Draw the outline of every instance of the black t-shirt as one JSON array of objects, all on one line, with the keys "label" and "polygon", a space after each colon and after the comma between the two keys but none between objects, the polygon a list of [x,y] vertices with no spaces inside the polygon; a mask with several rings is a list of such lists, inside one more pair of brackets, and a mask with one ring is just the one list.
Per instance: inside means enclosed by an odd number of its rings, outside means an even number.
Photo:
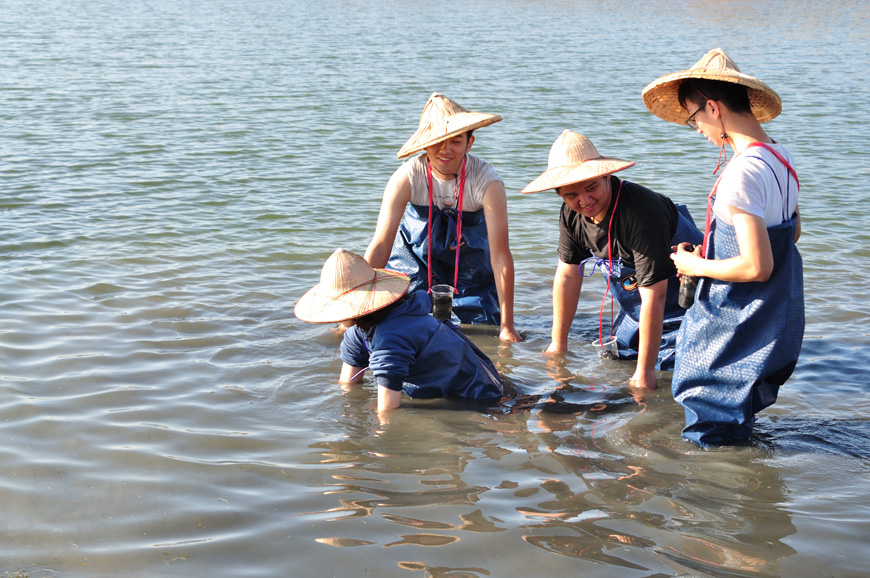
[{"label": "black t-shirt", "polygon": [[[674,203],[668,198],[642,186],[624,180],[610,231],[614,261],[619,256],[626,265],[635,269],[638,286],[650,286],[675,274],[676,270],[671,258],[671,241],[677,230],[679,215]],[[607,213],[600,223],[596,224],[569,208],[563,202],[560,218],[559,256],[562,261],[569,264],[578,264],[592,254],[600,258],[608,259],[607,243],[609,227],[621,181],[611,174],[612,199]]]}]

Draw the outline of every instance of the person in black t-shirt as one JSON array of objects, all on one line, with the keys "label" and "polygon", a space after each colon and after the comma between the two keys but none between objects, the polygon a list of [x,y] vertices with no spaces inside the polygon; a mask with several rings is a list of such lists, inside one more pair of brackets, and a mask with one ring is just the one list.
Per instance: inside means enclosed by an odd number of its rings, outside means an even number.
[{"label": "person in black t-shirt", "polygon": [[555,275],[553,293],[553,323],[548,353],[566,352],[569,328],[576,312],[586,261],[594,261],[610,279],[610,288],[622,308],[610,331],[616,336],[621,358],[637,358],[637,367],[629,383],[637,387],[656,388],[655,369],[672,370],[676,332],[684,311],[677,304],[679,284],[670,254],[677,242],[700,243],[702,235],[683,206],[678,207],[668,198],[644,187],[615,177],[613,173],[632,167],[634,162],[600,156],[591,141],[577,133],[565,130],[551,147],[547,170],[524,189],[523,194],[555,189],[563,201],[560,217],[559,263]]}]

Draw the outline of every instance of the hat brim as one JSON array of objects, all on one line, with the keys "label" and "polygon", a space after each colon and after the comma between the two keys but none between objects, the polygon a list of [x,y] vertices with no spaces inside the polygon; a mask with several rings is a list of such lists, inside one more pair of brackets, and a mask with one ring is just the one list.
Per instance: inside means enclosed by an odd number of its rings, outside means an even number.
[{"label": "hat brim", "polygon": [[398,159],[404,159],[428,147],[467,132],[496,123],[503,120],[501,116],[487,113],[471,112],[464,112],[450,116],[447,122],[447,126],[442,129],[437,129],[429,125],[419,127],[406,143],[400,149],[397,154]]},{"label": "hat brim", "polygon": [[688,119],[689,113],[679,104],[678,93],[679,85],[684,80],[692,78],[728,82],[746,86],[752,112],[760,123],[770,121],[781,113],[782,108],[781,99],[775,91],[757,78],[735,71],[723,71],[722,69],[696,68],[662,76],[645,87],[642,92],[643,102],[653,114],[667,121],[682,124]]},{"label": "hat brim", "polygon": [[627,161],[615,158],[605,157],[600,157],[570,166],[556,167],[547,170],[521,190],[521,193],[531,193],[540,192],[612,174],[636,165],[634,161]]},{"label": "hat brim", "polygon": [[375,275],[374,279],[338,296],[328,295],[321,291],[321,284],[316,285],[302,296],[293,308],[295,316],[304,321],[316,323],[326,323],[339,322],[363,316],[394,303],[406,293],[410,284],[410,278],[403,273],[381,269],[374,269]]}]

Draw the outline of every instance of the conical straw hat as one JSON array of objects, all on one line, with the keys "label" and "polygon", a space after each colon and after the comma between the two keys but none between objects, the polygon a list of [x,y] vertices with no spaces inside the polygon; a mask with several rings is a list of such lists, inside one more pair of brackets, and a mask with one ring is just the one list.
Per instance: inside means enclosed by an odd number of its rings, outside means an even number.
[{"label": "conical straw hat", "polygon": [[294,310],[295,316],[304,321],[319,323],[338,322],[366,315],[389,305],[401,298],[407,292],[410,282],[408,276],[397,272],[372,268],[364,258],[355,253],[338,248],[324,264],[321,274],[320,283],[305,293],[295,306]]},{"label": "conical straw hat", "polygon": [[433,93],[426,104],[420,119],[418,129],[402,147],[397,154],[399,159],[405,158],[430,146],[458,135],[503,120],[499,115],[476,112],[470,112],[450,99],[438,93]]},{"label": "conical straw hat", "polygon": [[607,175],[633,166],[635,162],[607,157],[602,157],[589,139],[573,131],[565,130],[556,140],[552,146],[549,153],[547,170],[525,187],[521,193],[530,193],[543,191]]},{"label": "conical straw hat", "polygon": [[780,114],[782,107],[780,97],[774,90],[757,78],[742,73],[734,62],[720,48],[708,52],[688,70],[664,75],[644,88],[642,95],[644,103],[653,114],[667,121],[678,123],[684,123],[690,114],[680,104],[678,98],[678,89],[682,81],[693,78],[729,82],[746,86],[752,112],[760,123],[768,122]]}]

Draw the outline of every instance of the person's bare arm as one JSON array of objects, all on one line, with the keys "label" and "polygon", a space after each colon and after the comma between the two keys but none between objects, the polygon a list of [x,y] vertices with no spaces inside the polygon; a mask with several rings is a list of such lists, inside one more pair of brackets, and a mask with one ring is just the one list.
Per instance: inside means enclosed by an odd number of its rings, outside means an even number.
[{"label": "person's bare arm", "polygon": [[570,327],[576,313],[582,284],[582,275],[578,266],[565,263],[560,260],[555,273],[553,287],[553,320],[551,332],[551,343],[545,352],[550,353],[561,353],[567,351],[567,339]]},{"label": "person's bare arm", "polygon": [[340,383],[345,384],[358,383],[362,381],[364,372],[366,368],[361,368],[349,365],[349,364],[343,362],[339,380]]},{"label": "person's bare arm", "polygon": [[374,234],[366,250],[364,257],[373,268],[384,268],[388,262],[397,231],[411,194],[410,181],[404,167],[400,167],[391,177],[385,189],[376,227]]},{"label": "person's bare arm", "polygon": [[701,259],[700,254],[700,247],[696,247],[694,252],[686,251],[686,244],[681,244],[671,256],[680,274],[710,278],[728,282],[744,282],[767,281],[773,269],[773,257],[768,232],[763,219],[735,207],[729,206],[740,252],[738,256],[727,259],[715,260]]},{"label": "person's bare arm", "polygon": [[378,385],[378,411],[388,410],[398,408],[400,404],[402,392],[389,389],[390,388]]},{"label": "person's bare arm", "polygon": [[514,263],[509,244],[508,221],[506,196],[503,183],[499,181],[492,181],[487,187],[483,199],[483,207],[486,223],[491,262],[498,294],[501,318],[500,339],[508,341],[518,342],[523,340],[514,327],[514,298],[515,276]]},{"label": "person's bare arm", "polygon": [[629,384],[638,387],[652,389],[656,388],[655,366],[657,361],[661,341],[668,280],[664,279],[650,286],[638,287],[641,300],[641,304],[639,320],[639,339],[637,364],[635,374],[629,379]]}]

